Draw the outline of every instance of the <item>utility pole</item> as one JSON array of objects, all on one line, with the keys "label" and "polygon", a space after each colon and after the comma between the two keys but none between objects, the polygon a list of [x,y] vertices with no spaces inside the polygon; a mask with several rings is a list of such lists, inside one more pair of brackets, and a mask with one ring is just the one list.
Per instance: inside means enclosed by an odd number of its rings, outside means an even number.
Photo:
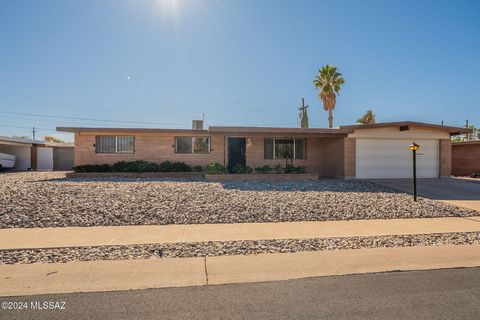
[{"label": "utility pole", "polygon": [[309,107],[309,106],[304,104],[304,98],[302,98],[302,105],[298,110],[300,111],[299,118],[300,116],[300,120],[301,128],[308,128],[309,126],[308,121],[308,117],[307,110]]},{"label": "utility pole", "polygon": [[[472,138],[472,134],[468,133],[464,136],[466,136],[466,140],[468,141],[472,140],[473,136]],[[466,121],[465,128],[467,128],[468,130],[469,126],[469,122],[467,118]]]},{"label": "utility pole", "polygon": [[33,140],[36,140],[36,132],[35,127],[33,127],[32,132]]}]

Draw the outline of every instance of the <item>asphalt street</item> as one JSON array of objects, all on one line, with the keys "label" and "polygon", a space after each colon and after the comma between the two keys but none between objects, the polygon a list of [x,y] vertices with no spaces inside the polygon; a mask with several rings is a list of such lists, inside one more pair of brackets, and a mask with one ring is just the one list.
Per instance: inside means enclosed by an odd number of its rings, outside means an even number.
[{"label": "asphalt street", "polygon": [[[400,272],[311,278],[306,279],[274,282],[160,289],[114,292],[69,294],[0,298],[0,302],[25,303],[29,309],[17,310],[0,310],[0,319],[198,319],[450,319],[480,319],[480,268]],[[48,310],[48,308],[61,308],[64,305],[64,310]],[[39,310],[37,306],[43,306],[47,302],[46,309]],[[31,301],[38,309],[32,310]]]}]

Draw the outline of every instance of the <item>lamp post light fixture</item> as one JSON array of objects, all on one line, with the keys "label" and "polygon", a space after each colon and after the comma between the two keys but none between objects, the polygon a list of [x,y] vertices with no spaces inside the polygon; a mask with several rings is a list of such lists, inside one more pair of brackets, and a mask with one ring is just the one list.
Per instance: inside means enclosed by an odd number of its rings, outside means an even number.
[{"label": "lamp post light fixture", "polygon": [[410,145],[409,144],[409,148],[412,152],[413,158],[413,192],[414,200],[416,203],[417,199],[417,192],[416,173],[416,152],[419,150],[420,146],[414,142]]}]

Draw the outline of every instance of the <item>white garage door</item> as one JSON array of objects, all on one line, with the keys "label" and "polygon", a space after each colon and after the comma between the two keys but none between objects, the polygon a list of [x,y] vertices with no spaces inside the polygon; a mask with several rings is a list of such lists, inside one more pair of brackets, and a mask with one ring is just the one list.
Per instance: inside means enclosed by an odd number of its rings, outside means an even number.
[{"label": "white garage door", "polygon": [[[402,178],[411,178],[413,169],[412,166],[412,152],[407,148],[413,140],[373,139],[360,139],[356,138],[356,179],[363,179]],[[417,177],[422,178],[439,178],[439,140],[416,140],[415,142],[421,146],[417,154]]]}]

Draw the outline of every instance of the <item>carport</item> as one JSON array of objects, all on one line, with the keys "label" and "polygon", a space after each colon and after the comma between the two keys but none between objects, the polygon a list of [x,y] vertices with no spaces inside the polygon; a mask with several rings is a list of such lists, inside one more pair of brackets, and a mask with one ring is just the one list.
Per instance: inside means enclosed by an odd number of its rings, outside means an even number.
[{"label": "carport", "polygon": [[0,153],[4,153],[16,156],[15,170],[19,171],[34,170],[53,170],[54,168],[53,154],[54,148],[51,146],[47,146],[45,142],[37,140],[33,140],[17,138],[0,137]]},{"label": "carport", "polygon": [[16,158],[16,165],[15,170],[28,170],[32,168],[32,160],[31,162],[32,154],[32,146],[39,143],[41,141],[21,139],[12,138],[8,138],[0,137],[0,153],[4,153],[14,155]]}]

